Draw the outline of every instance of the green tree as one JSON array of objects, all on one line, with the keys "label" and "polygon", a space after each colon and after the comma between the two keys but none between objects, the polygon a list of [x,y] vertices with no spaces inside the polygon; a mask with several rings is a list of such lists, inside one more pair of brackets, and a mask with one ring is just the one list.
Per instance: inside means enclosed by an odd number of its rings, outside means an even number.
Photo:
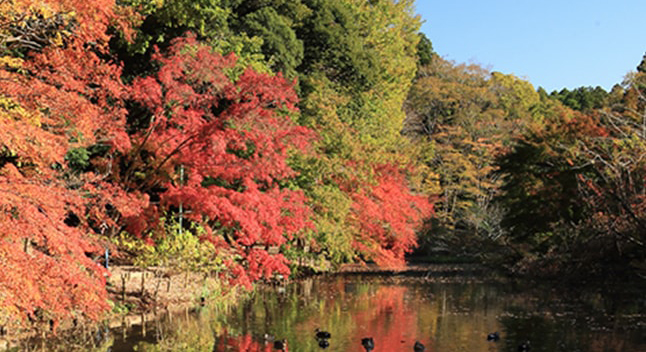
[{"label": "green tree", "polygon": [[609,95],[602,87],[598,86],[594,88],[590,87],[580,87],[571,91],[565,88],[559,92],[553,91],[550,96],[559,100],[565,105],[575,110],[586,112],[589,112],[594,109],[599,109],[605,107],[608,103],[608,97]]},{"label": "green tree", "polygon": [[[313,15],[306,20],[299,34],[305,44],[305,58],[298,70],[307,74],[300,76],[305,107],[310,96],[319,94],[328,87],[343,97],[337,109],[339,120],[353,129],[367,143],[377,146],[393,148],[401,141],[398,137],[404,118],[402,105],[416,70],[416,48],[418,41],[419,18],[414,15],[411,1],[382,1],[371,3],[357,0],[335,1],[311,0],[305,2],[313,11]],[[316,114],[305,110],[304,119],[316,118]]]},{"label": "green tree", "polygon": [[640,63],[636,68],[637,72],[644,73],[646,73],[646,54],[644,54],[644,55],[641,62]]},{"label": "green tree", "polygon": [[419,42],[417,46],[418,66],[425,66],[431,63],[431,62],[437,55],[433,49],[432,43],[424,33],[420,32],[419,34],[420,38]]},{"label": "green tree", "polygon": [[280,15],[274,8],[266,6],[246,15],[242,18],[240,25],[248,35],[261,38],[263,42],[262,47],[262,51],[265,56],[268,63],[274,72],[282,72],[288,77],[296,77],[296,69],[303,58],[303,42],[297,38],[295,32],[292,27],[292,20],[285,16]]},{"label": "green tree", "polygon": [[[416,69],[416,48],[418,40],[419,19],[414,15],[411,1],[385,1],[369,2],[354,0],[336,1],[309,0],[303,1],[312,11],[311,16],[305,18],[297,34],[304,42],[304,59],[299,67],[301,90],[301,123],[318,131],[320,136],[316,143],[319,153],[316,157],[302,156],[294,160],[302,176],[298,183],[312,199],[321,250],[328,253],[329,258],[336,262],[354,260],[360,257],[384,263],[393,261],[390,255],[394,248],[376,228],[389,227],[403,240],[394,242],[399,248],[394,259],[401,261],[403,253],[410,250],[409,233],[388,220],[376,227],[366,227],[368,219],[357,203],[370,204],[377,199],[383,182],[407,189],[406,178],[417,173],[410,167],[414,160],[409,149],[410,145],[400,134],[404,117],[402,106]],[[420,223],[410,211],[413,202],[400,211],[413,224]],[[390,169],[395,179],[386,179],[380,170]],[[384,208],[390,206],[393,199],[381,204]]]},{"label": "green tree", "polygon": [[138,10],[142,20],[133,42],[126,41],[123,36],[112,38],[112,48],[124,63],[126,76],[130,77],[152,73],[154,69],[150,59],[154,45],[164,48],[168,47],[173,39],[182,36],[187,32],[192,32],[223,55],[233,52],[239,57],[239,66],[243,68],[251,65],[256,71],[267,72],[271,69],[277,72],[281,72],[290,78],[295,77],[295,68],[299,65],[303,55],[302,42],[296,37],[294,28],[300,25],[302,18],[309,13],[309,9],[298,1],[204,0],[193,1],[181,0],[169,0],[152,2],[137,0],[129,0],[125,2]]}]

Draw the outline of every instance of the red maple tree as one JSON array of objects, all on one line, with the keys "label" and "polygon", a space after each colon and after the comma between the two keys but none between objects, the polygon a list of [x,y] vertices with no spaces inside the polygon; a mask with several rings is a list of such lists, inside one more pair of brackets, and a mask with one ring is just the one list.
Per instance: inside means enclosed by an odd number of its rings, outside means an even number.
[{"label": "red maple tree", "polygon": [[417,239],[415,231],[419,228],[425,218],[432,214],[433,206],[427,196],[413,194],[408,186],[405,175],[406,170],[392,164],[374,165],[375,179],[374,184],[360,189],[351,193],[353,200],[353,207],[352,218],[359,230],[359,235],[352,245],[368,259],[374,260],[378,265],[396,267],[405,265],[405,254],[411,251],[417,244]]},{"label": "red maple tree", "polygon": [[248,68],[237,78],[233,70],[236,60],[233,55],[223,56],[214,52],[212,48],[199,43],[192,37],[175,40],[167,53],[154,55],[161,67],[156,76],[136,79],[132,84],[134,100],[146,109],[150,123],[148,128],[133,138],[137,147],[145,150],[153,169],[141,187],[146,188],[153,184],[162,184],[166,191],[160,194],[162,208],[167,210],[182,207],[187,211],[187,218],[207,227],[208,234],[202,237],[212,242],[217,249],[231,258],[227,263],[234,282],[248,286],[257,279],[270,276],[275,272],[289,274],[287,259],[281,254],[269,254],[267,248],[284,245],[286,241],[309,227],[309,212],[304,193],[279,186],[282,181],[296,175],[287,164],[289,148],[306,148],[312,132],[295,124],[289,116],[296,111],[297,97],[290,82],[277,75],[260,74]]},{"label": "red maple tree", "polygon": [[101,210],[93,209],[94,205],[101,205],[113,198],[106,190],[112,188],[103,181],[105,175],[67,173],[65,157],[71,150],[100,144],[126,151],[130,146],[125,130],[126,112],[121,102],[126,90],[120,80],[121,68],[103,58],[107,48],[108,26],[124,22],[113,0],[96,1],[56,0],[35,2],[16,0],[2,16],[3,49],[22,52],[27,59],[7,59],[0,70],[0,197],[0,280],[0,319],[23,322],[27,319],[52,319],[55,328],[61,318],[70,317],[97,319],[108,308],[105,287],[105,270],[86,255],[101,250],[89,223],[100,224],[111,219]]}]

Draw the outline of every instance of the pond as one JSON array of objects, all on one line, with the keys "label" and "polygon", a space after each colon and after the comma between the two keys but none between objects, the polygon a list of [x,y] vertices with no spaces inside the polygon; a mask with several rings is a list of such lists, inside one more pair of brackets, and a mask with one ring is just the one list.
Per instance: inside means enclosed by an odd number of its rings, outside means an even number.
[{"label": "pond", "polygon": [[[371,275],[365,274],[322,276],[305,279],[282,286],[265,287],[259,290],[246,302],[227,314],[218,313],[206,306],[190,312],[168,315],[142,326],[134,326],[128,330],[116,329],[109,332],[109,338],[98,341],[94,351],[274,351],[272,339],[286,339],[289,352],[320,351],[319,342],[315,337],[315,329],[319,328],[331,334],[326,350],[339,352],[362,351],[361,338],[372,337],[375,345],[374,351],[412,351],[416,340],[425,345],[426,351],[457,352],[519,351],[519,344],[529,340],[532,352],[583,351],[598,352],[646,352],[646,297],[644,291],[613,285],[592,289],[582,287],[568,289],[481,279],[475,274],[445,275],[434,271],[419,275]],[[499,331],[500,341],[487,341],[487,334]]]}]

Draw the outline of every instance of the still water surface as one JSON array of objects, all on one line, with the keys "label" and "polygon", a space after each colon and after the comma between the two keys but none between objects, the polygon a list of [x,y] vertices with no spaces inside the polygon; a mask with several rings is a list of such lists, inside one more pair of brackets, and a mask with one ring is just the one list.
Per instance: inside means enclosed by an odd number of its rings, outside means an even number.
[{"label": "still water surface", "polygon": [[[108,341],[112,351],[274,351],[271,338],[286,339],[289,352],[321,351],[313,332],[318,328],[331,332],[327,351],[344,352],[355,351],[362,352],[361,338],[373,337],[376,352],[412,351],[415,340],[423,343],[428,351],[449,352],[466,351],[470,352],[517,351],[520,343],[529,339],[532,352],[584,351],[597,352],[646,352],[646,296],[643,291],[611,285],[595,289],[582,288],[570,289],[514,284],[497,280],[481,280],[474,277],[348,275],[310,278],[281,287],[270,287],[258,291],[250,300],[233,311],[223,315],[206,306],[195,311],[166,316],[142,326],[135,326],[128,331],[112,330]],[[498,342],[487,342],[487,333],[498,331],[501,337]],[[105,344],[95,351],[106,351]]]}]

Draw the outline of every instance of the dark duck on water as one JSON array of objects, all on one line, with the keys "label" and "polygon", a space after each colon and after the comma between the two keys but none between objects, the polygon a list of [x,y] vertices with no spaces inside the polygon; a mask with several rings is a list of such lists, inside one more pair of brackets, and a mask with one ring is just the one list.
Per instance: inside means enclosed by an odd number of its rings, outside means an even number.
[{"label": "dark duck on water", "polygon": [[278,340],[274,341],[274,349],[279,350],[286,350],[287,346],[287,340],[285,339],[280,339],[282,340]]},{"label": "dark duck on water", "polygon": [[330,343],[325,339],[320,339],[318,342],[319,347],[323,349],[325,349],[329,347],[330,345]]},{"label": "dark duck on water", "polygon": [[372,337],[366,337],[361,340],[361,343],[364,348],[366,352],[370,352],[371,351],[375,348],[374,341]]},{"label": "dark duck on water", "polygon": [[325,339],[329,339],[331,338],[331,334],[329,332],[320,330],[321,329],[317,328],[315,330],[315,335],[318,340]]},{"label": "dark duck on water", "polygon": [[498,332],[494,332],[487,335],[487,341],[492,341],[496,342],[500,340],[500,337]]}]

